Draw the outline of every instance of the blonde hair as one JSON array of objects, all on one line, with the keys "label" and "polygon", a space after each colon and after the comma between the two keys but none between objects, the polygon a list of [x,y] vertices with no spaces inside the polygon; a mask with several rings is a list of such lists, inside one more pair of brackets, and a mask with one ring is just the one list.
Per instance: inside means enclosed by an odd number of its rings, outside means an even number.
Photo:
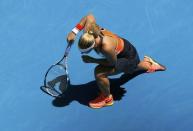
[{"label": "blonde hair", "polygon": [[81,49],[86,49],[92,46],[95,41],[94,36],[91,34],[87,32],[83,34],[80,38],[78,43],[78,47]]}]

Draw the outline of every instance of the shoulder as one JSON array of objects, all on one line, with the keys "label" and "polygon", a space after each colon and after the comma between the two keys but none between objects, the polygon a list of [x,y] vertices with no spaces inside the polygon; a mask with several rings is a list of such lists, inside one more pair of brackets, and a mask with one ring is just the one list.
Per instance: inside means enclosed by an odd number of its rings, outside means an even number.
[{"label": "shoulder", "polygon": [[108,36],[103,36],[103,43],[102,41],[103,45],[108,45],[109,42],[111,42],[111,38]]},{"label": "shoulder", "polygon": [[115,47],[113,46],[116,44],[112,44],[112,40],[111,37],[107,36],[104,36],[103,38],[102,47],[102,51],[105,52],[113,51]]}]

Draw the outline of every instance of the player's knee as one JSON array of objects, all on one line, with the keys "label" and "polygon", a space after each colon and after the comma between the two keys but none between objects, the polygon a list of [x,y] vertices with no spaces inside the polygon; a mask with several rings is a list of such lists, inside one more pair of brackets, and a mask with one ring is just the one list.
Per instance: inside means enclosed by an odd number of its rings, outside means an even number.
[{"label": "player's knee", "polygon": [[102,68],[99,64],[98,67],[97,65],[94,71],[94,74],[96,79],[99,79],[105,76],[105,73],[102,72]]},{"label": "player's knee", "polygon": [[105,74],[98,72],[100,71],[95,70],[95,73],[94,74],[96,79],[100,79],[105,76],[103,75]]}]

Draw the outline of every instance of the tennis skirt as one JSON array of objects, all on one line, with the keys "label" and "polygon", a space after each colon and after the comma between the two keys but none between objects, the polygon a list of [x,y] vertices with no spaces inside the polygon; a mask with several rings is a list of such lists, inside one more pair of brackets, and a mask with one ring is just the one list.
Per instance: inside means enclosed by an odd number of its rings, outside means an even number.
[{"label": "tennis skirt", "polygon": [[124,42],[124,47],[123,51],[118,54],[117,57],[116,72],[132,73],[133,72],[136,70],[138,63],[139,65],[140,59],[138,53],[135,47],[127,40],[123,38],[122,38]]}]

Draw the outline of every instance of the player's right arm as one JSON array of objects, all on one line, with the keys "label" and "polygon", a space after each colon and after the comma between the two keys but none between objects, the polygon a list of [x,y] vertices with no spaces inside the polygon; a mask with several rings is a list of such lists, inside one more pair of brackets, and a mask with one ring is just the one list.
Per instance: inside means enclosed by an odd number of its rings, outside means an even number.
[{"label": "player's right arm", "polygon": [[84,30],[84,32],[86,32],[92,29],[93,27],[96,23],[96,21],[93,15],[91,14],[90,14],[86,16],[81,19],[80,21],[72,30],[68,35],[67,38],[67,42],[69,43],[73,43],[75,39],[77,34],[82,30]]}]

